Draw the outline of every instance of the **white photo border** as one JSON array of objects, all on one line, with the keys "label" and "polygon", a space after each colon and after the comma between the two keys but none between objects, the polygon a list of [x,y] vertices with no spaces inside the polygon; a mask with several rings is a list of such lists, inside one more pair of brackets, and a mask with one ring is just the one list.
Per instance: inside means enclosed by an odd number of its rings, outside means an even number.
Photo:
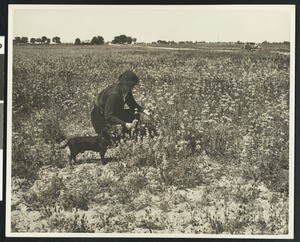
[{"label": "white photo border", "polygon": [[[294,173],[295,131],[295,61],[296,31],[295,24],[296,6],[292,4],[284,4],[268,5],[264,4],[254,5],[241,4],[227,5],[138,5],[75,5],[69,4],[59,5],[51,4],[53,5],[44,4],[40,5],[36,4],[8,4],[8,59],[7,104],[7,120],[6,171],[6,221],[5,232],[7,237],[32,237],[37,238],[41,237],[74,238],[159,238],[195,238],[250,239],[294,239],[294,185],[295,177]],[[265,9],[266,5],[269,10],[285,10],[290,11],[290,21],[291,32],[290,41],[291,45],[290,52],[290,96],[289,151],[289,231],[287,235],[235,235],[213,234],[151,234],[121,233],[32,233],[17,233],[11,231],[11,178],[12,172],[11,168],[12,152],[12,85],[13,75],[12,71],[13,61],[13,34],[14,10],[31,9],[88,9],[92,8],[111,9],[116,7],[121,8],[136,8],[161,9],[165,8],[170,9],[180,9],[201,8],[214,9],[231,10],[241,8],[247,8],[247,10],[258,10]]]}]

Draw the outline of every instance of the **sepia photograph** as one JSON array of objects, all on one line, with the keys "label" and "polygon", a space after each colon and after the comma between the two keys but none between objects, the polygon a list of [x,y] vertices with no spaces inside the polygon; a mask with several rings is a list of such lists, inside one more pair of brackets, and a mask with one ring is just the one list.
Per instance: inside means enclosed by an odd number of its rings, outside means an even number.
[{"label": "sepia photograph", "polygon": [[60,5],[8,4],[8,51],[6,173],[6,237],[124,237],[179,238],[217,238],[292,239],[294,235],[294,167],[295,49],[295,5],[287,5]]}]

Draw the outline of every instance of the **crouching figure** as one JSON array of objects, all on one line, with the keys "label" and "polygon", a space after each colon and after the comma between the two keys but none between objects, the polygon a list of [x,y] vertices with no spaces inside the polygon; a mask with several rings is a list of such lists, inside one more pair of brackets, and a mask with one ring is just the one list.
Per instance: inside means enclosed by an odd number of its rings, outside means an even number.
[{"label": "crouching figure", "polygon": [[[135,114],[135,110],[146,115],[150,115],[149,110],[145,109],[138,104],[137,103],[134,98],[132,92],[135,86],[139,83],[139,79],[135,73],[131,71],[126,71],[120,75],[117,82],[109,86],[100,92],[95,101],[93,109],[91,113],[91,119],[92,125],[94,129],[100,138],[103,139],[103,149],[104,153],[101,154],[102,164],[107,164],[104,157],[108,146],[111,145],[112,139],[109,130],[112,125],[121,125],[125,133],[127,132],[129,133],[131,129],[135,127],[136,123],[134,121],[136,118]],[[128,104],[129,109],[124,108],[125,104]]]}]

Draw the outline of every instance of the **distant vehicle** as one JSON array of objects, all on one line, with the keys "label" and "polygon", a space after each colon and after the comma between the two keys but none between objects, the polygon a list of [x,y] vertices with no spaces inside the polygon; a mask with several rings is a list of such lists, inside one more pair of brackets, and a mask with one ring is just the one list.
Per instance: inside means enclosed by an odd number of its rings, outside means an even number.
[{"label": "distant vehicle", "polygon": [[257,44],[252,42],[248,42],[250,43],[246,43],[242,48],[244,50],[250,50],[254,51],[262,48]]}]

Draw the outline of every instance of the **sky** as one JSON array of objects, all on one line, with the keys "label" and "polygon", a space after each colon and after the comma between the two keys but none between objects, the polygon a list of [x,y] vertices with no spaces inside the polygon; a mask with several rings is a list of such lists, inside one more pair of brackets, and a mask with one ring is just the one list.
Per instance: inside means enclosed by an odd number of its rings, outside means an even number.
[{"label": "sky", "polygon": [[82,41],[91,39],[95,36],[102,36],[105,41],[112,41],[114,37],[122,34],[136,38],[138,42],[151,42],[159,40],[174,41],[192,41],[221,42],[239,41],[248,42],[261,42],[266,40],[272,42],[290,41],[292,29],[293,13],[293,7],[289,5],[204,5],[131,5],[29,5],[10,5],[9,10],[9,33],[13,38],[17,36],[22,37],[35,38],[46,36],[51,39],[56,36],[60,37],[62,42],[74,42],[77,37]]}]

